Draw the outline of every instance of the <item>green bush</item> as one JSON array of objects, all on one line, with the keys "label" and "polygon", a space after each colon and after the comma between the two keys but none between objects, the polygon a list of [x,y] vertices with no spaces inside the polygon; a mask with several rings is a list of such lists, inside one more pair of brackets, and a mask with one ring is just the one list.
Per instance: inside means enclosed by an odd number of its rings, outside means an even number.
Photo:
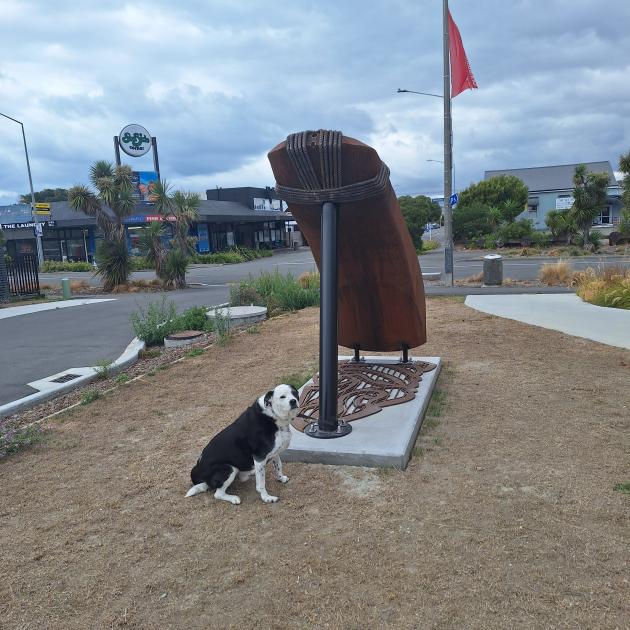
[{"label": "green bush", "polygon": [[491,233],[493,234],[486,235],[484,239],[484,248],[487,249],[495,249],[497,246],[497,237],[496,233]]},{"label": "green bush", "polygon": [[153,270],[154,266],[148,262],[147,258],[142,256],[132,256],[131,261],[132,271],[138,271]]},{"label": "green bush", "polygon": [[35,425],[28,427],[20,426],[17,420],[9,418],[0,418],[0,460],[5,457],[37,442],[41,440],[42,436],[42,430],[40,425]]},{"label": "green bush", "polygon": [[550,246],[551,240],[551,236],[549,233],[538,231],[534,231],[531,237],[532,243],[536,246],[540,248],[545,248]]},{"label": "green bush", "polygon": [[203,331],[210,328],[208,319],[206,315],[206,308],[202,306],[193,306],[186,310],[176,318],[175,327],[179,330],[194,330]]},{"label": "green bush", "polygon": [[192,258],[193,262],[203,264],[231,264],[243,262],[246,260],[240,253],[227,251],[228,252],[219,252],[207,254],[197,254]]},{"label": "green bush", "polygon": [[255,250],[250,248],[239,246],[234,246],[227,251],[193,255],[193,262],[200,264],[234,264],[249,261],[260,258],[269,257],[273,256],[272,250],[266,249],[261,249]]},{"label": "green bush", "polygon": [[91,263],[85,262],[73,262],[51,261],[44,261],[40,266],[40,272],[44,273],[47,272],[76,272],[93,271],[94,269]]},{"label": "green bush", "polygon": [[439,244],[437,241],[431,240],[427,240],[429,241],[423,241],[422,244],[422,251],[425,252],[431,251],[436,249],[439,248]]},{"label": "green bush", "polygon": [[527,219],[521,219],[518,221],[501,225],[496,233],[497,239],[504,242],[517,241],[527,238],[532,238],[534,232],[532,220]]},{"label": "green bush", "polygon": [[462,241],[490,234],[492,230],[489,218],[490,213],[489,206],[476,202],[468,206],[462,206],[458,204],[453,213],[453,236],[456,241]]},{"label": "green bush", "polygon": [[165,337],[177,330],[178,321],[175,303],[171,300],[167,301],[165,297],[162,297],[161,301],[150,302],[146,308],[139,306],[138,311],[133,311],[130,317],[132,328],[135,335],[149,346],[163,343]]},{"label": "green bush", "polygon": [[251,276],[247,279],[243,280],[237,285],[238,289],[231,290],[231,298],[235,298],[252,289],[260,295],[263,303],[267,308],[270,315],[275,312],[300,310],[309,306],[319,305],[320,297],[319,287],[315,282],[307,283],[307,286],[303,286],[296,280],[292,274],[282,275],[277,270],[272,273],[262,271],[258,277]]}]

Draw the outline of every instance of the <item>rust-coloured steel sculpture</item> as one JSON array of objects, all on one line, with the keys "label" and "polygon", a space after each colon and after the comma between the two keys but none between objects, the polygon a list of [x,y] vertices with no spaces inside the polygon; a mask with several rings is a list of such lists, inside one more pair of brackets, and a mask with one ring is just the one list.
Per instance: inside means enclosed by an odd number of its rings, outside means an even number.
[{"label": "rust-coloured steel sculpture", "polygon": [[320,268],[322,203],[331,202],[338,206],[338,340],[341,345],[363,351],[392,351],[416,347],[426,342],[426,320],[424,290],[418,259],[389,178],[389,171],[374,149],[355,139],[342,136],[340,132],[319,130],[293,134],[273,149],[268,156],[276,179],[278,196],[288,202],[290,210],[307,239],[317,263]]},{"label": "rust-coloured steel sculpture", "polygon": [[[435,364],[417,361],[405,363],[393,363],[357,362],[351,361],[338,364],[338,392],[337,417],[348,422],[378,413],[382,408],[407,402],[414,399],[423,374],[436,368]],[[315,375],[311,383],[305,387],[300,396],[300,414],[292,423],[295,428],[302,432],[310,423],[319,420],[319,375]]]}]

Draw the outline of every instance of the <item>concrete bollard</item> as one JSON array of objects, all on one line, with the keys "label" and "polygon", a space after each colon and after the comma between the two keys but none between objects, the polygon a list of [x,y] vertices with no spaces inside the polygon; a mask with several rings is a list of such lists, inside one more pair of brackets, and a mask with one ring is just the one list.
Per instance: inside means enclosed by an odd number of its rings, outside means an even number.
[{"label": "concrete bollard", "polygon": [[502,256],[495,254],[491,254],[484,256],[483,265],[483,286],[501,286],[503,281],[503,267]]},{"label": "concrete bollard", "polygon": [[71,291],[70,280],[67,278],[63,278],[61,282],[62,289],[63,299],[70,299],[71,297]]}]

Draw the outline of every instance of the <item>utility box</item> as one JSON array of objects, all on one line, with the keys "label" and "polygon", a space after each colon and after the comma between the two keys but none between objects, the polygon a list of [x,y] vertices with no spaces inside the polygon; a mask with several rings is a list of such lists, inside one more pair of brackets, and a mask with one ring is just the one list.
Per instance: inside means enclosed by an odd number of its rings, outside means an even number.
[{"label": "utility box", "polygon": [[490,254],[483,257],[483,286],[501,286],[503,281],[503,263],[502,256],[495,254]]}]

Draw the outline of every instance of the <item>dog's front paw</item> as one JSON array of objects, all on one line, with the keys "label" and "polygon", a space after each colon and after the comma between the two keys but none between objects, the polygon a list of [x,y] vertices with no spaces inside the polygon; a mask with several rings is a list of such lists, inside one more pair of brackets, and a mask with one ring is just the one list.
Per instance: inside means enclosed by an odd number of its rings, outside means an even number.
[{"label": "dog's front paw", "polygon": [[276,479],[283,484],[285,484],[289,481],[289,477],[285,475],[282,475]]},{"label": "dog's front paw", "polygon": [[278,502],[278,497],[266,494],[267,495],[261,495],[261,498],[263,502],[268,503]]},{"label": "dog's front paw", "polygon": [[235,495],[231,495],[229,499],[228,499],[233,505],[237,505],[241,504],[241,498]]}]

